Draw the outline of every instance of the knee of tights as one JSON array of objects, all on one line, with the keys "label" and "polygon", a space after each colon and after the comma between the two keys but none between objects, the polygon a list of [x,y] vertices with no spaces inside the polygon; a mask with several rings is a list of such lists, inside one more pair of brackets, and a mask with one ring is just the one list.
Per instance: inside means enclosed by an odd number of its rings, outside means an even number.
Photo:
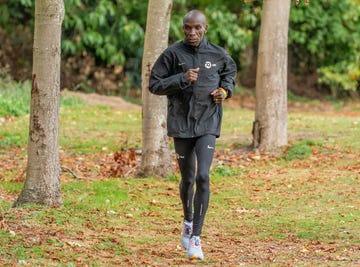
[{"label": "knee of tights", "polygon": [[202,183],[200,184],[206,183],[204,184],[209,183],[209,174],[207,173],[198,173],[197,177],[196,178],[197,183]]},{"label": "knee of tights", "polygon": [[194,181],[192,180],[184,181],[183,179],[181,182],[181,188],[188,188],[193,186],[194,185]]},{"label": "knee of tights", "polygon": [[207,175],[205,176],[198,176],[196,182],[197,188],[198,188],[204,191],[207,190],[209,190],[209,176]]}]

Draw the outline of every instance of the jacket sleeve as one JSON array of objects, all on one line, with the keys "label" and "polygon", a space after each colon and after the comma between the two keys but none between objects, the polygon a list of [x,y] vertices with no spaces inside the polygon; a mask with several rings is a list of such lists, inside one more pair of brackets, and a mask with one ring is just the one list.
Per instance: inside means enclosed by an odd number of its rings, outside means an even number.
[{"label": "jacket sleeve", "polygon": [[182,71],[176,72],[174,61],[175,61],[169,52],[166,49],[159,57],[156,61],[151,71],[149,82],[149,89],[151,93],[159,95],[172,95],[177,93],[190,86],[191,84],[186,81],[184,77],[184,73]]},{"label": "jacket sleeve", "polygon": [[229,98],[232,96],[232,92],[234,88],[237,71],[237,69],[235,61],[227,54],[226,53],[224,66],[220,73],[220,82],[219,87],[221,87],[227,90],[228,94],[227,98]]}]

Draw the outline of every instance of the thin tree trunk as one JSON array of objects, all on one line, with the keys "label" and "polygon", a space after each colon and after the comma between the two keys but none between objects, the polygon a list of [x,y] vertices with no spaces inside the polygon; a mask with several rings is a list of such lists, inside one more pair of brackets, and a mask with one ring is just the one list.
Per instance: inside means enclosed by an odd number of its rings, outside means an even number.
[{"label": "thin tree trunk", "polygon": [[253,125],[253,146],[257,148],[268,150],[274,149],[287,144],[287,58],[288,36],[288,30],[290,6],[290,0],[264,0],[259,43],[256,85],[256,104],[255,121]]},{"label": "thin tree trunk", "polygon": [[28,203],[33,203],[50,206],[57,206],[62,204],[62,199],[60,189],[60,171],[58,138],[59,126],[60,77],[61,31],[61,26],[64,15],[64,5],[63,0],[36,0],[35,5],[35,22],[33,56],[33,71],[31,95],[30,127],[29,131],[28,150],[28,157],[26,179],[23,189],[19,197],[13,205],[18,206]]},{"label": "thin tree trunk", "polygon": [[150,0],[148,6],[147,25],[145,37],[144,52],[142,66],[142,117],[143,121],[142,126],[142,160],[141,164],[142,170],[142,174],[147,175],[154,175],[163,177],[168,175],[171,171],[171,165],[169,143],[167,135],[167,125],[166,121],[167,113],[167,100],[166,96],[160,96],[154,95],[149,92],[149,79],[151,68],[158,57],[168,45],[168,39],[169,27],[172,5],[172,0]]}]

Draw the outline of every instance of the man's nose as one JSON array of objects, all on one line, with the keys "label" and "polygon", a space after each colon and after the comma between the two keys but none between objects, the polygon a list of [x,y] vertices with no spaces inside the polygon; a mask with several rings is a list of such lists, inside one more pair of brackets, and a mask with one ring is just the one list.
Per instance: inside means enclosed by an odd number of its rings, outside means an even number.
[{"label": "man's nose", "polygon": [[191,35],[195,35],[196,31],[195,28],[192,28],[189,33]]}]

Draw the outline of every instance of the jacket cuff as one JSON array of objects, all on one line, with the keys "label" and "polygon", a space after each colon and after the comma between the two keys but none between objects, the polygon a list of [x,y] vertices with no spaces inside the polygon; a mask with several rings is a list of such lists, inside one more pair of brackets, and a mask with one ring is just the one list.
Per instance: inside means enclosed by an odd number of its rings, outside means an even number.
[{"label": "jacket cuff", "polygon": [[231,98],[232,94],[232,89],[229,89],[229,87],[224,86],[220,86],[227,91],[227,99],[230,98]]},{"label": "jacket cuff", "polygon": [[178,80],[180,80],[179,85],[180,89],[184,89],[188,88],[191,84],[192,83],[187,82],[185,78],[183,73],[178,74],[180,75],[180,79]]}]

